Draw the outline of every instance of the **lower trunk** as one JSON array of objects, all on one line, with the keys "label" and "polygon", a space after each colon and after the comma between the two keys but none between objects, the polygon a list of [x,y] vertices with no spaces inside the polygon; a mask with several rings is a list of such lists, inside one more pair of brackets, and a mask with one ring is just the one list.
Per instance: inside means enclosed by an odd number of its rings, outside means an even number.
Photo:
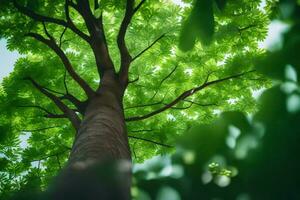
[{"label": "lower trunk", "polygon": [[75,139],[69,159],[67,167],[60,178],[56,187],[53,199],[96,199],[121,199],[123,200],[130,199],[131,173],[131,157],[125,123],[122,102],[123,91],[115,78],[105,78],[101,81],[101,87],[95,96],[90,100],[82,123]]},{"label": "lower trunk", "polygon": [[70,165],[75,165],[82,162],[97,161],[103,161],[109,159],[130,159],[130,154],[123,112],[121,104],[111,91],[103,89],[98,95],[91,99],[86,111],[84,119],[76,136],[70,157],[69,162]]}]

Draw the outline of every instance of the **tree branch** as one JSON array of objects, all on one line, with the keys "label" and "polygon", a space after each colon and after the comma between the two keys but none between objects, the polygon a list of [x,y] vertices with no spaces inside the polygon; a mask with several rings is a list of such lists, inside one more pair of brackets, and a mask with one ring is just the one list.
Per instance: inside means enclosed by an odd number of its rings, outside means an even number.
[{"label": "tree branch", "polygon": [[71,94],[70,94],[67,86],[66,79],[66,77],[67,79],[66,74],[67,76],[66,71],[65,71],[63,80],[66,94],[62,94],[64,95],[59,98],[62,100],[64,100],[65,99],[69,101],[77,108],[80,113],[80,114],[84,115],[84,114],[86,107],[86,102],[83,102],[81,101]]},{"label": "tree branch", "polygon": [[131,62],[132,62],[138,58],[147,51],[153,46],[160,40],[164,37],[165,37],[166,34],[165,33],[163,34],[159,37],[146,48],[139,53],[137,55],[132,58]]},{"label": "tree branch", "polygon": [[[190,100],[185,100],[185,99],[181,101],[184,101],[188,102],[191,104],[185,107],[169,107],[172,109],[183,110],[191,108],[194,104],[200,106],[204,107],[216,105],[217,104],[200,104]],[[166,103],[165,105],[167,105]]]},{"label": "tree branch", "polygon": [[253,70],[234,75],[208,82],[208,80],[206,80],[202,85],[193,88],[184,92],[175,99],[161,108],[157,110],[151,112],[145,115],[138,116],[132,117],[127,118],[126,121],[134,121],[146,119],[162,112],[170,108],[179,102],[183,100],[201,90],[205,88],[216,84],[222,82],[236,78],[238,78],[244,75],[255,71],[256,70]]},{"label": "tree branch", "polygon": [[56,159],[60,170],[61,168],[62,170],[62,168],[59,158],[59,156],[60,155],[56,154]]},{"label": "tree branch", "polygon": [[67,76],[66,78],[67,74],[66,72],[68,71],[65,70],[63,81],[65,89],[66,94],[70,94],[69,93],[67,85],[66,80]]},{"label": "tree branch", "polygon": [[67,22],[68,28],[69,28],[80,37],[86,41],[86,42],[90,43],[90,37],[83,32],[78,29],[75,25],[70,17],[69,6],[70,6],[77,10],[76,4],[73,3],[72,0],[65,0],[65,14]]},{"label": "tree branch", "polygon": [[130,63],[132,62],[132,58],[130,54],[126,45],[125,38],[126,33],[129,25],[134,15],[145,2],[145,0],[142,0],[134,9],[134,0],[127,0],[125,14],[120,27],[117,38],[117,42],[121,58],[121,64],[119,73],[120,81],[125,85],[129,84],[128,83],[128,74]]},{"label": "tree branch", "polygon": [[86,107],[86,102],[83,102],[79,100],[74,96],[71,94],[68,93],[60,97],[61,100],[64,100],[65,99],[71,102],[78,110],[80,114],[84,115]]},{"label": "tree branch", "polygon": [[38,14],[26,7],[22,6],[19,4],[18,4],[16,0],[13,0],[13,5],[23,14],[37,21],[44,22],[48,22],[63,26],[67,26],[67,23],[63,20],[49,17]]},{"label": "tree branch", "polygon": [[183,101],[189,102],[196,105],[204,107],[211,106],[217,106],[217,104],[216,103],[212,103],[204,104],[198,103],[191,100],[184,99]]},{"label": "tree branch", "polygon": [[143,132],[151,132],[154,130],[150,129],[143,129],[139,130],[131,130],[130,132],[134,133]]},{"label": "tree branch", "polygon": [[57,156],[58,155],[64,154],[66,152],[70,150],[66,148],[64,151],[60,152],[59,152],[45,156],[38,159],[32,160],[29,162],[34,162],[48,159],[48,158]]},{"label": "tree branch", "polygon": [[23,108],[35,108],[41,110],[50,115],[55,115],[55,114],[40,106],[34,105],[26,105],[24,106],[20,105],[22,106],[18,106],[16,107]]},{"label": "tree branch", "polygon": [[64,95],[64,93],[60,92],[54,90],[43,86],[43,88],[49,91],[50,92],[61,95]]},{"label": "tree branch", "polygon": [[158,145],[169,148],[174,148],[174,146],[169,145],[154,141],[147,139],[134,136],[130,135],[127,136],[130,138],[131,138],[144,141],[147,142],[152,143],[156,145]]},{"label": "tree branch", "polygon": [[128,84],[137,82],[139,79],[139,75],[137,78],[131,81],[128,81]]},{"label": "tree branch", "polygon": [[[177,107],[171,106],[170,109],[181,110],[183,110],[188,109],[192,107],[193,103],[189,103],[191,104],[185,107]],[[167,105],[166,103],[165,105]]]},{"label": "tree branch", "polygon": [[43,27],[44,31],[47,36],[51,41],[55,41],[54,37],[52,37],[52,34],[51,36],[47,29],[45,22],[42,22]]},{"label": "tree branch", "polygon": [[242,31],[258,26],[255,24],[251,24],[247,26],[242,28],[239,27],[237,28],[239,32],[243,32]]},{"label": "tree branch", "polygon": [[237,27],[237,31],[238,30],[240,36],[242,36],[243,31],[245,31],[249,29],[258,26],[255,24],[251,24],[245,27],[241,27],[243,28]]},{"label": "tree branch", "polygon": [[67,29],[67,27],[65,27],[59,39],[59,48],[61,48],[62,43],[62,39]]},{"label": "tree branch", "polygon": [[117,38],[117,42],[121,58],[121,60],[120,73],[119,71],[121,81],[123,84],[127,84],[128,78],[128,74],[129,66],[131,62],[132,58],[130,54],[126,45],[125,38],[126,33],[129,25],[134,14],[134,0],[127,0],[125,14],[120,27]]},{"label": "tree branch", "polygon": [[28,33],[27,36],[31,37],[45,44],[55,52],[59,57],[63,63],[65,68],[73,79],[79,84],[89,98],[93,96],[94,95],[94,91],[92,89],[75,71],[68,58],[63,51],[52,39],[47,39],[40,35],[41,34],[33,33]]},{"label": "tree branch", "polygon": [[147,0],[140,0],[142,1],[138,4],[134,10],[134,13],[136,13],[140,8],[146,1]]},{"label": "tree branch", "polygon": [[48,115],[43,115],[47,118],[57,119],[60,118],[67,118],[69,117],[65,114],[46,114]]},{"label": "tree branch", "polygon": [[[56,96],[46,90],[40,85],[31,78],[29,77],[28,77],[24,79],[27,80],[29,80],[33,85],[35,87],[43,94],[51,100],[68,118],[71,122],[73,126],[78,131],[81,121],[75,112],[69,108]],[[48,117],[55,116],[54,114],[53,116],[51,112]]]},{"label": "tree branch", "polygon": [[94,16],[90,7],[89,1],[85,0],[77,0],[77,5],[73,5],[72,7],[74,7],[84,19],[86,26],[90,35],[90,38],[89,43],[91,47],[94,54],[99,75],[101,79],[106,71],[111,71],[115,74],[115,69],[109,53],[103,26],[103,19],[102,14],[99,19]]},{"label": "tree branch", "polygon": [[157,89],[155,93],[150,99],[150,101],[154,99],[158,92],[160,88],[164,81],[165,81],[174,73],[178,66],[177,64],[172,71],[165,77],[161,80]]},{"label": "tree branch", "polygon": [[99,4],[98,0],[94,0],[94,10],[97,10],[99,8]]},{"label": "tree branch", "polygon": [[161,101],[153,103],[139,105],[126,107],[125,106],[124,110],[138,108],[151,106],[158,105],[163,103],[163,100],[161,100]]},{"label": "tree branch", "polygon": [[[41,15],[36,13],[28,8],[18,4],[16,0],[13,0],[13,3],[15,7],[20,12],[30,18],[37,21],[42,22],[47,22],[70,28],[73,32],[83,39],[87,41],[89,40],[89,36],[84,33],[77,28],[76,29],[75,25],[68,20],[67,22],[63,20],[50,17]],[[65,0],[67,1],[69,0]]]},{"label": "tree branch", "polygon": [[50,127],[41,128],[35,129],[30,129],[32,130],[24,129],[20,131],[24,132],[36,132],[52,129],[61,127],[59,126],[52,126]]}]

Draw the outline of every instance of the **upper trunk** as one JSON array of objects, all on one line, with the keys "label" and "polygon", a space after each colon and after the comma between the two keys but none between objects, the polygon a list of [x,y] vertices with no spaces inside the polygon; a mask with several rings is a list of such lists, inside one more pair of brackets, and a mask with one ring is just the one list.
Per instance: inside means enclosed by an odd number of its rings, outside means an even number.
[{"label": "upper trunk", "polygon": [[77,134],[75,140],[69,160],[69,164],[72,165],[79,161],[94,161],[101,162],[107,159],[123,159],[130,160],[131,157],[129,148],[125,122],[124,117],[122,101],[123,93],[122,87],[120,85],[117,78],[113,75],[106,73],[101,81],[101,86],[96,95],[89,101],[83,121]]},{"label": "upper trunk", "polygon": [[[112,73],[106,73],[101,80],[101,86],[94,97],[90,99],[86,110],[85,115],[75,139],[69,159],[68,166],[64,172],[56,192],[55,199],[65,199],[69,198],[76,199],[130,199],[131,173],[131,156],[124,117],[122,101],[124,91],[119,83],[118,78]],[[116,165],[116,161],[124,161]],[[70,195],[66,198],[66,194]]]}]

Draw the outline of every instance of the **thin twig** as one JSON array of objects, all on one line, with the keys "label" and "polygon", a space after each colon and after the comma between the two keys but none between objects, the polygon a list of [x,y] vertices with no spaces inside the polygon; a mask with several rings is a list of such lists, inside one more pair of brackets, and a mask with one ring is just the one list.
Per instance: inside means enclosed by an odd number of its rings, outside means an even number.
[{"label": "thin twig", "polygon": [[165,81],[175,72],[178,66],[177,64],[168,75],[161,80],[157,89],[155,93],[150,99],[149,101],[153,100],[157,94],[161,86],[164,82]]},{"label": "thin twig", "polygon": [[154,141],[147,139],[134,136],[130,135],[127,136],[130,138],[131,138],[135,139],[140,140],[151,143],[165,147],[170,148],[174,148],[174,146],[169,145]]},{"label": "thin twig", "polygon": [[151,106],[158,105],[163,103],[163,100],[161,100],[161,101],[153,103],[139,105],[126,107],[125,106],[124,110],[138,108]]},{"label": "thin twig", "polygon": [[160,40],[164,37],[165,37],[166,34],[165,33],[163,34],[159,37],[146,48],[139,53],[137,55],[132,58],[131,62],[132,62],[138,58],[147,51],[153,46]]},{"label": "thin twig", "polygon": [[66,94],[69,94],[68,88],[66,82],[67,70],[65,70],[64,76],[64,80],[63,80]]},{"label": "thin twig", "polygon": [[130,132],[134,133],[143,132],[151,132],[154,130],[152,129],[144,129],[140,130],[131,130]]},{"label": "thin twig", "polygon": [[59,42],[59,47],[61,48],[62,43],[62,39],[68,27],[65,27],[60,37]]},{"label": "thin twig", "polygon": [[61,127],[59,126],[52,126],[50,127],[41,128],[35,129],[26,129],[20,130],[23,132],[35,132],[47,130]]}]

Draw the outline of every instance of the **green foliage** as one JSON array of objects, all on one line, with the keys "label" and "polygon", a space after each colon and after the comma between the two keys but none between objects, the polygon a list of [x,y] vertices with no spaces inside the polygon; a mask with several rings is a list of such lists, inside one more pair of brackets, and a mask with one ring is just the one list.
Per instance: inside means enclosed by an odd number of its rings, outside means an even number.
[{"label": "green foliage", "polygon": [[[193,4],[189,1],[184,1],[190,6],[180,7],[168,0],[159,0],[155,1],[147,1],[134,16],[126,35],[126,42],[132,55],[137,55],[156,39],[165,34],[163,38],[134,62],[130,69],[130,80],[139,79],[129,85],[123,101],[126,117],[141,116],[159,108],[172,101],[183,92],[200,85],[207,79],[211,81],[251,70],[257,57],[264,56],[264,50],[258,49],[258,41],[265,39],[271,6],[266,8],[264,12],[259,9],[259,1],[222,1],[198,0]],[[34,106],[39,106],[52,113],[60,114],[59,110],[24,78],[30,76],[49,89],[62,93],[66,92],[64,81],[65,77],[65,69],[56,54],[43,44],[24,36],[29,32],[36,32],[45,36],[42,24],[34,21],[16,11],[10,0],[2,0],[0,4],[0,37],[8,39],[8,49],[19,51],[22,55],[15,65],[14,71],[3,81],[0,96],[0,158],[4,171],[0,173],[0,199],[7,199],[14,191],[35,188],[34,192],[45,189],[67,160],[72,143],[74,130],[66,119],[46,119],[44,111]],[[252,95],[252,91],[271,85],[266,79],[262,79],[260,73],[249,73],[243,77],[211,86],[179,103],[163,113],[141,121],[127,123],[128,131],[130,135],[169,145],[175,145],[177,140],[185,130],[197,123],[208,124],[218,118],[218,111],[242,110],[247,113],[256,112],[256,102]],[[64,32],[64,28],[46,22],[46,28],[58,42],[61,37],[61,48],[70,59],[76,71],[95,89],[98,85],[99,79],[95,65],[95,59],[89,46],[68,29]],[[189,133],[194,140],[181,141],[184,148],[197,146],[197,151],[202,152],[201,163],[207,161],[218,150],[225,137],[223,129],[230,121],[241,130],[248,130],[252,127],[241,113],[229,112],[216,122],[216,128],[209,125],[200,128],[204,132],[199,136]],[[124,13],[125,1],[116,0],[112,1],[100,0],[100,9],[92,11],[98,18],[103,11],[104,28],[111,56],[116,67],[120,65],[119,51],[115,42]],[[141,162],[153,156],[173,152],[174,149],[152,143],[148,141],[129,138],[134,162]],[[34,1],[18,1],[21,5],[28,6],[34,12],[59,19],[65,19],[64,0],[38,0]],[[67,73],[66,82],[68,91],[82,101],[87,99],[85,94]],[[86,34],[88,30],[83,20],[74,9],[70,9],[70,14],[76,26]],[[188,163],[193,161],[193,151],[183,151]],[[231,169],[221,165],[216,176],[221,175]],[[162,199],[165,192],[174,194],[167,188],[159,192]],[[191,168],[190,174],[200,174]],[[183,50],[191,50],[183,54],[178,46]],[[191,132],[198,131],[198,128],[191,128]]]},{"label": "green foliage", "polygon": [[[295,28],[299,25],[298,18],[293,18],[294,14],[298,14],[300,6],[293,1],[281,1],[279,7],[289,6],[294,9],[289,18],[292,22],[293,26],[286,34],[281,50],[269,53],[265,58],[259,59],[257,68],[267,75],[277,80],[273,87],[265,91],[259,99],[259,109],[256,113],[249,115],[239,112],[224,112],[218,119],[211,123],[194,127],[178,141],[177,151],[167,163],[154,171],[148,168],[141,168],[136,172],[137,184],[136,199],[144,199],[140,196],[147,196],[152,199],[158,198],[158,191],[162,188],[168,187],[177,194],[178,199],[232,199],[300,199],[300,194],[298,189],[300,177],[299,172],[300,163],[297,154],[300,150],[299,146],[300,136],[299,122],[300,118],[300,89],[297,78],[299,74],[296,63],[282,49],[286,49],[299,51],[300,46],[290,48],[290,41],[297,41],[300,31],[295,32]],[[163,157],[155,160],[157,164],[167,159]],[[272,62],[272,58],[277,60]],[[279,65],[276,61],[280,61]]]},{"label": "green foliage", "polygon": [[196,38],[199,38],[203,44],[208,44],[211,42],[214,31],[214,26],[213,5],[213,1],[211,0],[196,0],[193,6],[193,8],[189,17],[183,26],[181,34],[180,43],[180,47],[183,51],[187,51],[192,49],[194,47]]}]

